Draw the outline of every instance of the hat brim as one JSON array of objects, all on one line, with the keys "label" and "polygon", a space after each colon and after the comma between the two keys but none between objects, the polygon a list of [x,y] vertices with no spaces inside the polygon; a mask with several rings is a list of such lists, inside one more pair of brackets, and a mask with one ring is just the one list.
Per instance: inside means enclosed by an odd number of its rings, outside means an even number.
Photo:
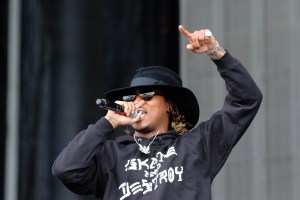
[{"label": "hat brim", "polygon": [[180,114],[184,116],[186,120],[192,126],[188,126],[187,129],[192,129],[197,123],[199,118],[200,112],[198,103],[197,99],[192,91],[187,88],[171,85],[138,85],[140,86],[127,87],[113,90],[106,93],[105,95],[108,100],[113,102],[117,100],[122,100],[122,97],[126,95],[133,94],[136,89],[147,90],[147,89],[151,90],[156,89],[162,92],[174,102],[178,108]]}]

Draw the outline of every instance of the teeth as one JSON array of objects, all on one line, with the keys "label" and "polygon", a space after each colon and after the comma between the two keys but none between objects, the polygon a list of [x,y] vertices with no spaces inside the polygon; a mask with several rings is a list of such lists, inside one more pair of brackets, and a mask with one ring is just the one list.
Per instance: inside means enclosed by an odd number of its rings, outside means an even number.
[{"label": "teeth", "polygon": [[145,115],[146,113],[146,112],[142,110],[138,110],[137,113],[142,113],[140,114]]}]

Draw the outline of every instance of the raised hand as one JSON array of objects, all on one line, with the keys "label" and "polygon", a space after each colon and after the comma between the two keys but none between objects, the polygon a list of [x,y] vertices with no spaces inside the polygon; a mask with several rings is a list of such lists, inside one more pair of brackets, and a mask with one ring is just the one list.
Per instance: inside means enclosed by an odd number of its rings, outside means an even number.
[{"label": "raised hand", "polygon": [[215,38],[209,29],[204,29],[195,31],[192,33],[191,33],[181,25],[178,26],[179,30],[187,39],[190,43],[186,46],[188,50],[193,51],[191,52],[201,54],[207,52],[217,46],[217,42]]}]

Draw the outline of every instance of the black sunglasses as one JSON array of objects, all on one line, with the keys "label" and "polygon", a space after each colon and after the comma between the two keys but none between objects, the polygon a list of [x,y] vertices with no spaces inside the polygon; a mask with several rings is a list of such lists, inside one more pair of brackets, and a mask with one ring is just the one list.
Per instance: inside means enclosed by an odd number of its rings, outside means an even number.
[{"label": "black sunglasses", "polygon": [[142,100],[149,101],[153,98],[154,95],[162,95],[161,93],[156,91],[152,91],[152,92],[139,93],[139,92],[135,94],[131,95],[127,95],[122,97],[123,101],[129,102],[130,101],[134,101],[138,95]]}]

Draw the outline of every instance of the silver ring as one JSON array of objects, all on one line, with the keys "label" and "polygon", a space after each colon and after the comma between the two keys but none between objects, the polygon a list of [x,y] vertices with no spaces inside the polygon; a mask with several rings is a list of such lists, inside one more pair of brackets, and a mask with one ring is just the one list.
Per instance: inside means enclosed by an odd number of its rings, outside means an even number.
[{"label": "silver ring", "polygon": [[204,33],[205,37],[211,37],[212,36],[212,32],[211,31],[207,31]]},{"label": "silver ring", "polygon": [[136,117],[138,113],[137,112],[136,110],[135,110],[131,112],[129,116],[129,117],[133,119],[134,118]]}]

